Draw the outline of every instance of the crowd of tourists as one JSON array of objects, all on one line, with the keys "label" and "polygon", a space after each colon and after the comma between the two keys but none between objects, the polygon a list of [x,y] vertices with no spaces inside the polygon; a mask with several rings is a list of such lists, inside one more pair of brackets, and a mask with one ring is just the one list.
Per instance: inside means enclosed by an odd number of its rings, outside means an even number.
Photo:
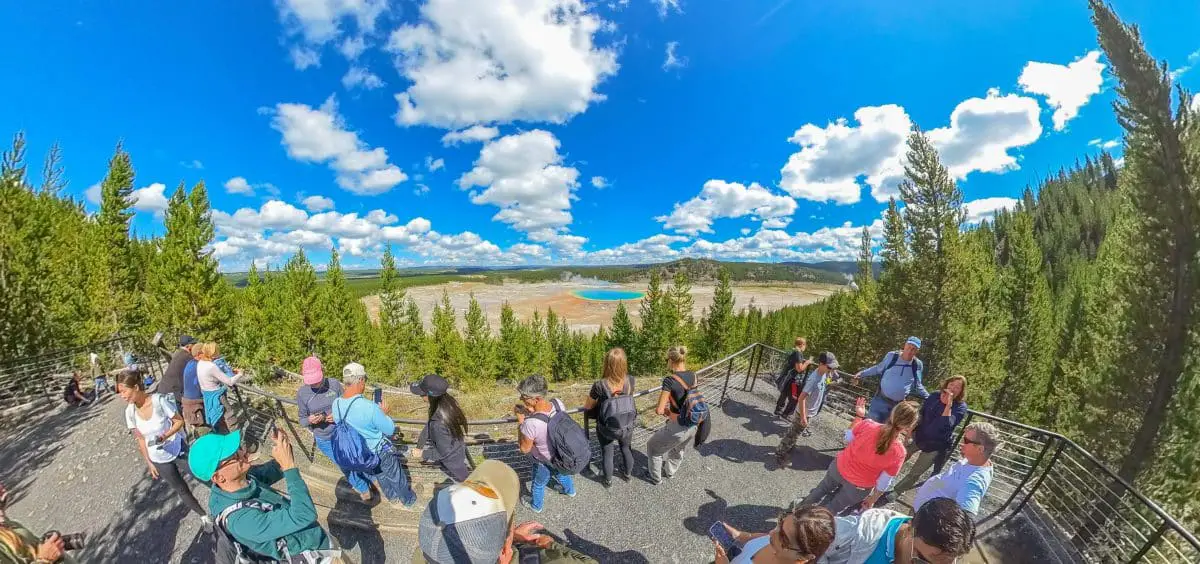
[{"label": "crowd of tourists", "polygon": [[[716,563],[801,563],[954,562],[971,549],[975,518],[992,479],[992,456],[1000,446],[999,432],[989,423],[973,423],[961,431],[960,457],[948,466],[956,430],[966,414],[967,379],[956,374],[931,395],[924,387],[919,337],[912,337],[873,366],[851,375],[841,372],[836,355],[827,351],[808,358],[806,339],[798,338],[776,381],[780,394],[774,414],[790,421],[773,455],[777,468],[789,467],[793,450],[824,410],[831,384],[879,377],[878,392],[869,400],[858,398],[843,450],[837,454],[815,489],[797,494],[770,532],[747,532],[719,522],[710,529]],[[537,522],[516,523],[516,506],[543,512],[548,487],[569,498],[577,494],[576,476],[590,467],[592,452],[587,436],[561,399],[550,397],[545,377],[533,374],[516,384],[519,401],[514,407],[518,447],[533,467],[524,497],[518,472],[501,460],[472,461],[466,448],[467,420],[446,379],[431,373],[410,384],[410,390],[428,403],[426,422],[412,449],[397,446],[395,423],[381,394],[366,398],[367,370],[357,362],[342,367],[340,380],[327,376],[319,358],[311,356],[302,361],[296,399],[299,423],[312,434],[316,449],[336,465],[364,504],[372,503],[376,494],[401,511],[420,511],[416,563],[594,562],[558,541]],[[244,376],[221,358],[218,345],[183,335],[157,386],[132,359],[117,373],[115,391],[126,402],[125,421],[152,478],[164,481],[215,539],[218,561],[341,562],[342,553],[318,521],[315,505],[296,466],[289,435],[273,430],[271,460],[253,465],[228,395]],[[655,486],[681,471],[687,445],[701,446],[708,438],[713,414],[687,364],[686,346],[669,348],[654,412],[663,422],[646,442],[647,467],[640,477]],[[603,378],[592,385],[582,410],[594,421],[601,452],[600,482],[611,489],[614,475],[628,482],[634,474],[633,433],[640,425],[634,376],[630,375],[625,351],[615,347],[604,357]],[[0,491],[0,562],[70,562],[69,549],[58,532],[40,539],[3,518],[4,489]],[[406,466],[417,462],[441,469],[446,480],[421,507]],[[90,402],[108,376],[94,368],[95,388],[85,394],[76,371],[63,394],[70,404]],[[889,509],[902,493],[915,489],[911,516]],[[187,475],[210,491],[206,508],[194,496]],[[900,470],[915,457],[905,477]],[[273,488],[283,481],[287,495]]]}]

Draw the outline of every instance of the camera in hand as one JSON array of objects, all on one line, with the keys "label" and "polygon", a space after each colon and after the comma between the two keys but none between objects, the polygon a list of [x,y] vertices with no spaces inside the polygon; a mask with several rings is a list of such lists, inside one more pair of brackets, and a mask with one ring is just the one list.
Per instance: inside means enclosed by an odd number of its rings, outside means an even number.
[{"label": "camera in hand", "polygon": [[46,532],[42,539],[44,541],[49,540],[53,535],[58,534],[63,542],[64,550],[69,551],[78,550],[86,546],[86,534],[82,533],[62,534],[57,531],[52,531]]}]

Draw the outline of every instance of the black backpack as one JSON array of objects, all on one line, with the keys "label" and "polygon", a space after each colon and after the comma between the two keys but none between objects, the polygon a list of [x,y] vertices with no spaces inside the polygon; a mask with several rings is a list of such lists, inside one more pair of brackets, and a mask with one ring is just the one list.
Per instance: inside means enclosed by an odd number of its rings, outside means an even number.
[{"label": "black backpack", "polygon": [[604,400],[600,405],[599,413],[597,418],[598,428],[608,432],[605,435],[615,437],[630,428],[638,418],[634,399],[632,395],[632,378],[627,376],[623,390],[614,395],[606,381],[602,383],[605,394]]},{"label": "black backpack", "polygon": [[[913,361],[907,367],[913,371],[914,383],[922,382],[923,374],[923,362],[918,358],[914,357]],[[881,374],[885,373],[898,363],[900,356],[900,351],[894,351],[890,353],[889,361]]]},{"label": "black backpack", "polygon": [[[673,395],[670,396],[671,402],[676,408],[678,412],[677,423],[685,428],[695,426],[708,417],[710,411],[701,392],[694,387],[689,385],[677,373],[670,376],[678,382],[685,392],[684,399],[682,405],[676,405],[676,400]],[[694,382],[695,375],[691,374]]]},{"label": "black backpack", "polygon": [[551,417],[544,413],[536,413],[531,416],[547,424],[547,437],[550,454],[550,465],[561,473],[573,475],[579,473],[589,465],[591,458],[591,451],[590,444],[582,428],[567,414],[566,409],[560,400],[553,400],[557,412]]}]

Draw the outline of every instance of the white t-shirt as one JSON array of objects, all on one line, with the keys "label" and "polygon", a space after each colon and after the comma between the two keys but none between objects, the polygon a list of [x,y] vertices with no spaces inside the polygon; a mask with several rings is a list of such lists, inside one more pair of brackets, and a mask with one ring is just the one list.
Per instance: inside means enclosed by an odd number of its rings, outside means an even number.
[{"label": "white t-shirt", "polygon": [[165,443],[157,445],[150,444],[157,437],[169,431],[172,425],[171,419],[177,412],[173,402],[169,401],[161,394],[150,394],[149,399],[152,404],[152,411],[150,420],[144,420],[138,415],[136,406],[132,404],[128,405],[125,414],[127,426],[130,430],[135,430],[146,439],[147,443],[148,456],[152,462],[161,463],[167,463],[173,461],[181,454],[183,441],[183,433],[177,433],[168,439]]},{"label": "white t-shirt", "polygon": [[227,375],[214,362],[206,360],[198,360],[196,368],[198,382],[202,391],[217,391],[222,385],[229,386],[234,386],[238,380]]},{"label": "white t-shirt", "polygon": [[761,550],[770,545],[770,534],[752,539],[745,544],[738,556],[731,561],[731,564],[750,564],[757,553]]}]

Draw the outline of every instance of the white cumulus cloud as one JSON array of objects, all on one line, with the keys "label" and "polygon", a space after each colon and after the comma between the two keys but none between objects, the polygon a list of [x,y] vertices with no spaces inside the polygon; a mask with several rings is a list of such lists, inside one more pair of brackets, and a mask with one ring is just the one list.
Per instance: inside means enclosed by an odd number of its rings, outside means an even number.
[{"label": "white cumulus cloud", "polygon": [[[843,118],[823,127],[806,123],[788,139],[802,148],[791,155],[781,171],[780,187],[794,197],[816,201],[850,204],[860,201],[863,182],[869,186],[873,197],[881,202],[898,193],[897,186],[902,177],[907,147],[906,140],[914,125],[903,107],[891,105],[860,107],[854,115],[858,125],[853,127]],[[955,177],[961,179],[973,172],[1001,172],[1018,168],[1017,158],[1008,151],[1034,143],[1040,136],[1042,128],[1038,119],[1039,107],[1034,99],[1013,94],[1003,95],[993,88],[984,98],[972,97],[958,104],[951,114],[949,126],[928,130],[927,135],[940,154],[943,163]]]},{"label": "white cumulus cloud", "polygon": [[996,214],[1002,210],[1009,210],[1014,209],[1019,202],[1017,199],[1005,197],[989,197],[963,203],[963,208],[966,216],[965,223],[971,225],[980,223],[983,221],[992,219]]},{"label": "white cumulus cloud", "polygon": [[349,18],[354,19],[360,31],[369,32],[374,30],[376,20],[387,8],[387,0],[277,0],[276,5],[284,25],[290,28],[293,34],[299,34],[308,44],[321,45],[338,37],[342,31],[342,20]]},{"label": "white cumulus cloud", "polygon": [[303,199],[302,203],[309,212],[319,212],[333,209],[335,205],[334,201],[330,198],[318,195],[313,195]]},{"label": "white cumulus cloud", "polygon": [[444,159],[440,158],[435,159],[430,156],[426,156],[425,163],[426,170],[430,172],[434,172],[443,168],[444,168],[445,164]]},{"label": "white cumulus cloud", "polygon": [[546,229],[557,230],[567,227],[572,221],[570,210],[574,191],[578,186],[579,170],[562,165],[563,157],[558,153],[559,143],[552,133],[542,130],[533,130],[499,138],[485,143],[472,170],[462,175],[457,182],[459,187],[464,190],[482,187],[484,191],[471,191],[471,202],[481,205],[490,204],[501,209],[492,219],[506,223],[518,230],[528,232]]},{"label": "white cumulus cloud", "polygon": [[358,138],[357,132],[348,130],[338,114],[335,98],[331,96],[317,109],[304,104],[282,103],[275,105],[272,127],[282,134],[282,143],[292,159],[309,162],[326,163],[336,172],[338,185],[350,192],[362,195],[380,194],[407,180],[407,175],[397,166],[388,162],[387,151],[383,147],[371,148]]},{"label": "white cumulus cloud", "polygon": [[293,46],[289,51],[289,55],[294,67],[298,70],[304,70],[311,67],[320,67],[320,56],[319,52],[311,48],[299,46]]},{"label": "white cumulus cloud", "polygon": [[446,133],[442,138],[442,145],[447,146],[456,145],[460,143],[477,142],[482,142],[490,140],[498,136],[499,132],[498,128],[476,125],[465,129]]},{"label": "white cumulus cloud", "polygon": [[154,183],[147,186],[133,190],[131,197],[133,204],[133,208],[139,211],[152,213],[156,215],[160,215],[168,208],[168,198],[165,194],[165,185],[161,183]]},{"label": "white cumulus cloud", "polygon": [[595,188],[600,189],[604,189],[610,185],[608,181],[605,177],[601,176],[593,176],[590,180],[591,185]]},{"label": "white cumulus cloud", "polygon": [[385,84],[378,76],[365,68],[360,66],[351,66],[342,79],[343,86],[348,90],[358,87],[369,90],[380,88]]},{"label": "white cumulus cloud", "polygon": [[1032,61],[1027,63],[1018,79],[1018,84],[1026,92],[1045,96],[1047,104],[1055,110],[1052,117],[1055,131],[1062,131],[1068,122],[1077,116],[1081,107],[1085,105],[1092,96],[1100,92],[1103,80],[1104,64],[1099,61],[1100,51],[1093,50],[1066,65]]},{"label": "white cumulus cloud", "polygon": [[655,220],[664,224],[664,228],[695,236],[701,232],[710,233],[713,220],[720,218],[735,218],[750,216],[756,221],[769,223],[769,227],[782,228],[788,224],[797,206],[796,201],[789,197],[775,194],[755,182],[747,186],[739,183],[713,179],[706,182],[699,195],[681,204],[676,203],[670,215],[656,217]]},{"label": "white cumulus cloud", "polygon": [[596,46],[594,35],[606,24],[583,0],[429,0],[421,6],[419,22],[401,26],[390,35],[387,49],[396,55],[398,70],[412,84],[396,97],[399,108],[395,119],[400,126],[421,124],[452,128],[484,123],[505,123],[519,120],[561,123],[586,110],[589,104],[605,99],[596,89],[601,82],[618,71],[616,48]]}]

